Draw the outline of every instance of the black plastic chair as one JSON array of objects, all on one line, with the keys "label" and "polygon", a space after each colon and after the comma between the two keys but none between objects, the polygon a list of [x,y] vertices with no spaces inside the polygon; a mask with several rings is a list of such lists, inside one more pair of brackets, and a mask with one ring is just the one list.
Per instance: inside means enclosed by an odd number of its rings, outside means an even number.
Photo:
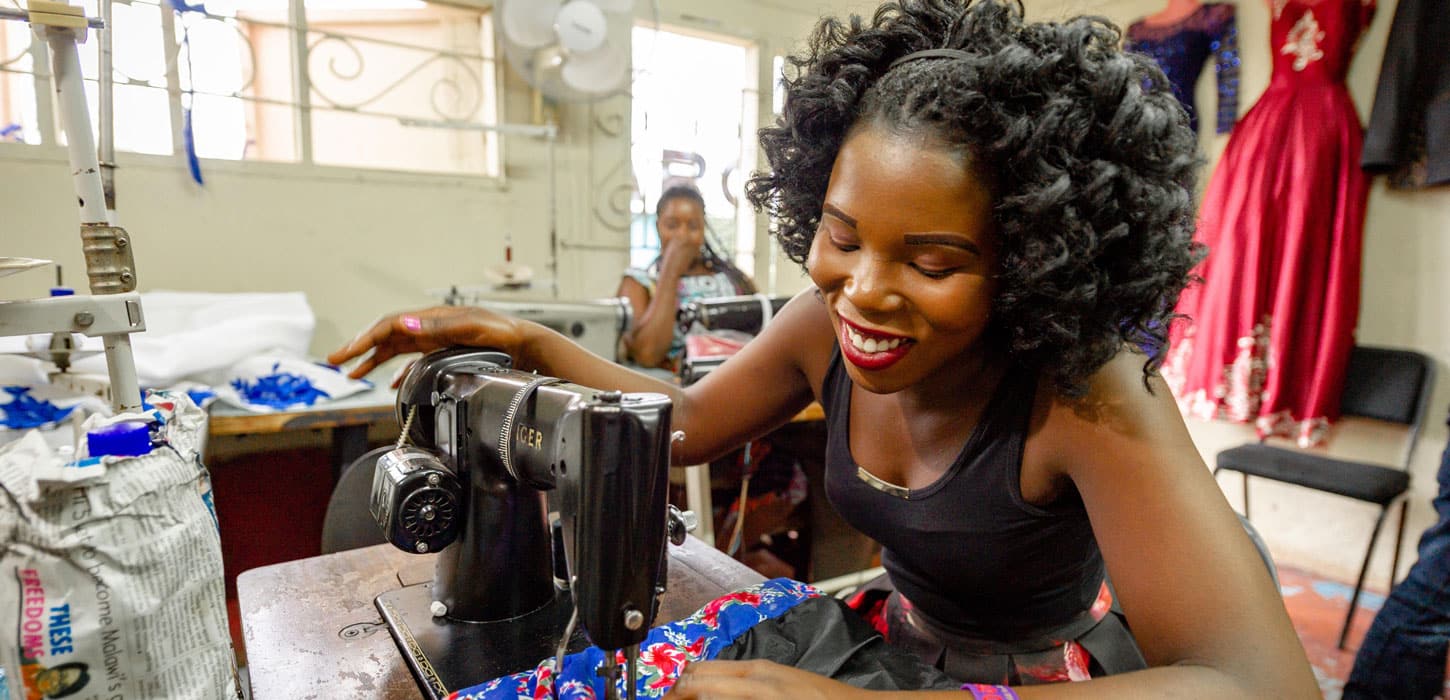
[{"label": "black plastic chair", "polygon": [[1338,644],[1343,649],[1364,583],[1375,544],[1387,514],[1396,501],[1400,501],[1401,511],[1390,576],[1392,587],[1397,570],[1408,505],[1403,497],[1409,488],[1410,477],[1408,472],[1434,381],[1434,365],[1429,357],[1414,351],[1356,346],[1351,352],[1340,406],[1342,414],[1402,424],[1407,428],[1398,468],[1334,458],[1297,449],[1253,443],[1219,452],[1214,474],[1224,470],[1241,472],[1244,477],[1244,517],[1249,516],[1248,483],[1251,475],[1344,496],[1382,507],[1373,529]]},{"label": "black plastic chair", "polygon": [[384,534],[369,510],[372,483],[377,459],[393,449],[392,444],[371,450],[344,467],[330,497],[323,525],[320,552],[325,554],[379,544],[387,542]]}]

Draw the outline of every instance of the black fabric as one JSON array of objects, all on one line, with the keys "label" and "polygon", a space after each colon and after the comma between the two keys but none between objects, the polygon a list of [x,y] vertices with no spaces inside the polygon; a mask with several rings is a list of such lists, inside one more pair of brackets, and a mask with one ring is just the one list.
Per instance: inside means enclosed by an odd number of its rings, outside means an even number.
[{"label": "black fabric", "polygon": [[1223,451],[1217,456],[1217,467],[1247,474],[1295,484],[1385,506],[1409,487],[1409,474],[1404,470],[1329,458],[1310,453],[1259,444],[1250,444]]},{"label": "black fabric", "polygon": [[958,689],[960,684],[936,669],[921,662],[913,655],[890,646],[857,615],[834,597],[821,597],[806,600],[780,616],[757,624],[714,657],[721,660],[768,660],[823,675],[855,687],[877,690]]},{"label": "black fabric", "polygon": [[1362,167],[1372,173],[1390,173],[1391,186],[1406,188],[1450,183],[1450,62],[1447,58],[1446,42],[1450,34],[1450,0],[1399,0],[1389,33],[1371,116],[1364,138]]},{"label": "black fabric", "polygon": [[1351,351],[1341,401],[1341,413],[1345,415],[1360,416],[1407,424],[1418,424],[1424,403],[1422,393],[1428,389],[1428,376],[1432,369],[1429,358],[1415,351],[1356,346]]},{"label": "black fabric", "polygon": [[1018,639],[1008,642],[960,637],[927,618],[921,610],[912,608],[893,587],[888,577],[883,575],[867,583],[851,597],[848,606],[858,611],[879,609],[888,643],[913,654],[924,663],[943,670],[954,679],[963,682],[1016,685],[1030,685],[1062,681],[1067,672],[1065,642],[1072,641],[1082,646],[1091,659],[1088,670],[1093,677],[1119,674],[1146,668],[1146,663],[1130,631],[1114,594],[1109,593],[1113,601],[1107,610],[1084,610],[1075,619],[1056,629],[1042,631],[1039,637]]},{"label": "black fabric", "polygon": [[1116,596],[1113,607],[1109,614],[1077,641],[1082,645],[1092,659],[1094,678],[1100,670],[1104,676],[1146,669],[1148,665],[1127,626],[1126,618],[1117,603]]},{"label": "black fabric", "polygon": [[883,545],[882,562],[896,588],[919,609],[959,636],[1007,641],[1038,636],[1072,621],[1093,604],[1104,576],[1103,562],[1085,511],[1075,492],[1046,510],[1024,502],[1020,492],[1020,460],[1036,386],[1036,373],[1023,369],[1011,370],[999,385],[980,422],[949,470],[935,483],[902,496],[886,493],[860,478],[849,448],[850,382],[837,349],[824,380],[822,403],[827,420],[825,483],[828,499],[850,524]]}]

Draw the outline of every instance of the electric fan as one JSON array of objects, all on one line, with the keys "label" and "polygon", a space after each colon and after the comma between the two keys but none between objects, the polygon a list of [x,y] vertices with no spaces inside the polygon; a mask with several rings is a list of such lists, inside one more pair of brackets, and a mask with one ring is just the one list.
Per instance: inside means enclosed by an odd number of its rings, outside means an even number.
[{"label": "electric fan", "polygon": [[584,101],[604,97],[626,88],[630,75],[629,34],[632,25],[631,0],[497,0],[495,6],[498,16],[496,24],[506,58],[525,79],[545,96],[555,101]]}]

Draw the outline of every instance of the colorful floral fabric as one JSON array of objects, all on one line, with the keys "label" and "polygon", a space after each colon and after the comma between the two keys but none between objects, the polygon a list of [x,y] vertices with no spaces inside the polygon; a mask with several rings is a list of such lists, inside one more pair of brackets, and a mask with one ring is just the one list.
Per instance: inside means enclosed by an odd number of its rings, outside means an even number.
[{"label": "colorful floral fabric", "polygon": [[[690,617],[652,629],[640,646],[639,673],[636,689],[638,698],[660,698],[671,688],[689,663],[711,659],[756,625],[778,617],[804,601],[821,596],[820,592],[807,584],[784,578],[779,578],[714,599]],[[605,680],[597,673],[603,666],[605,652],[596,646],[564,657],[562,674],[555,675],[555,658],[546,658],[533,669],[497,679],[450,694],[449,700],[544,700],[552,697],[553,686],[558,683],[560,700],[592,700],[605,696]],[[625,661],[623,650],[614,651],[617,664],[623,669]],[[617,680],[621,698],[626,695],[622,678]]]}]

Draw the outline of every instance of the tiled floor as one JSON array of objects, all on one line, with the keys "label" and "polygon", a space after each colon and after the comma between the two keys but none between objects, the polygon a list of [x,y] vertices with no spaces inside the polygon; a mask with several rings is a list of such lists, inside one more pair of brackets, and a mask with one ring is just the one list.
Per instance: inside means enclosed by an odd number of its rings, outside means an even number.
[{"label": "tiled floor", "polygon": [[[1281,588],[1286,607],[1317,677],[1326,700],[1339,700],[1343,686],[1353,667],[1355,653],[1375,614],[1384,602],[1384,594],[1368,591],[1362,593],[1358,610],[1346,644],[1346,651],[1340,651],[1336,646],[1353,587],[1345,583],[1320,579],[1301,571],[1281,567],[1279,571]],[[1443,697],[1450,698],[1450,683]]]},{"label": "tiled floor", "polygon": [[1336,647],[1353,586],[1316,578],[1304,572],[1281,567],[1279,571],[1281,590],[1288,611],[1327,700],[1338,700],[1342,687],[1352,668],[1358,643],[1385,599],[1382,594],[1368,591],[1361,594],[1360,605],[1344,652]]}]

